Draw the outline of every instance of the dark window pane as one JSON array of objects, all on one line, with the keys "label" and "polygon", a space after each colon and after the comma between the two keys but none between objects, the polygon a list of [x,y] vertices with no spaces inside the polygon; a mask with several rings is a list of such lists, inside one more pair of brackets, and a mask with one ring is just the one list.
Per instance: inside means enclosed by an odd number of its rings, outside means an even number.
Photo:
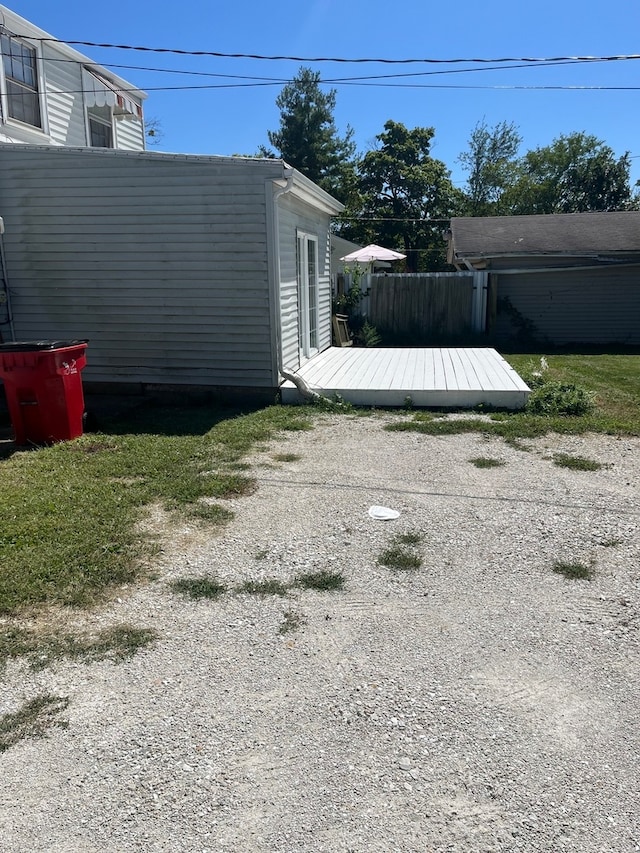
[{"label": "dark window pane", "polygon": [[42,127],[38,89],[36,54],[34,49],[6,35],[1,35],[0,40],[0,46],[2,50],[3,64],[7,84],[8,112],[10,117],[37,127]]},{"label": "dark window pane", "polygon": [[33,92],[7,79],[8,110],[10,117],[31,125],[37,127],[41,127],[41,121],[39,97],[37,92]]},{"label": "dark window pane", "polygon": [[111,127],[98,121],[89,118],[90,136],[90,143],[92,147],[112,148],[112,132]]}]

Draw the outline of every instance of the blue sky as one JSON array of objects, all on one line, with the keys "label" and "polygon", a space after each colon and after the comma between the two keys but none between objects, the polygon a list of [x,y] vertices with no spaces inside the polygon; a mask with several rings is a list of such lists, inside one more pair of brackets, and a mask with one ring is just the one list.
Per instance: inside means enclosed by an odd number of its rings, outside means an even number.
[{"label": "blue sky", "polygon": [[[342,133],[351,124],[359,150],[369,149],[388,118],[412,126],[434,126],[433,154],[445,162],[460,186],[465,176],[456,160],[476,123],[484,119],[491,125],[504,120],[516,123],[523,138],[523,150],[550,143],[558,134],[584,130],[604,140],[619,155],[629,150],[633,157],[632,180],[640,179],[640,91],[541,90],[517,86],[640,87],[640,60],[510,68],[463,64],[454,66],[357,64],[191,57],[77,46],[79,50],[149,92],[145,114],[160,121],[164,134],[159,150],[188,153],[253,154],[280,122],[275,100],[285,81],[293,77],[302,63],[321,72],[323,79],[430,73],[426,76],[330,83],[337,91],[336,121]],[[627,55],[640,52],[640,2],[623,0],[608,6],[594,0],[542,0],[529,4],[503,0],[459,0],[454,4],[416,0],[412,2],[323,0],[227,3],[190,0],[168,4],[135,0],[93,4],[80,0],[17,0],[4,4],[61,40],[77,40],[230,53],[318,57],[410,59],[595,56]],[[211,74],[206,76],[150,71],[143,68]],[[167,89],[202,85],[225,88]]]}]

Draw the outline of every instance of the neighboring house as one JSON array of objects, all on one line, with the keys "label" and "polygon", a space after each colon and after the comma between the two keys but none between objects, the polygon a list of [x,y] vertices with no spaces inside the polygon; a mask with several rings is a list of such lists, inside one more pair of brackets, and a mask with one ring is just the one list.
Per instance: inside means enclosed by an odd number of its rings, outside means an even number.
[{"label": "neighboring house", "polygon": [[142,106],[146,94],[66,44],[47,41],[51,36],[5,7],[0,5],[0,42],[2,57],[0,68],[0,142],[11,142],[79,147],[86,146],[132,150],[144,150],[145,138]]},{"label": "neighboring house", "polygon": [[338,274],[343,274],[345,270],[349,265],[342,261],[341,258],[363,247],[345,239],[335,234],[331,235],[331,269],[334,276]]},{"label": "neighboring house", "polygon": [[[135,388],[152,385],[197,386],[261,391],[272,398],[284,371],[291,371],[331,344],[330,221],[344,206],[282,160],[44,147],[0,144],[0,215],[4,218],[6,270],[17,340],[89,338],[88,365],[83,375],[86,383],[119,383]],[[4,324],[0,329],[6,341],[10,328]]]},{"label": "neighboring house", "polygon": [[486,329],[495,341],[504,342],[514,338],[557,344],[640,344],[640,211],[626,211],[499,217],[453,218],[449,234],[448,261],[461,270],[480,270],[488,272],[488,293],[486,301]]}]

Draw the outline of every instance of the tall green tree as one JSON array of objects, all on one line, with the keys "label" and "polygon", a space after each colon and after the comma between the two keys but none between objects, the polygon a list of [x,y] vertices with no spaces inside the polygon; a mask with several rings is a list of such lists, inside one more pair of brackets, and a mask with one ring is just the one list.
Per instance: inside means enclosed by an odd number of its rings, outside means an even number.
[{"label": "tall green tree", "polygon": [[466,197],[466,214],[472,216],[499,215],[504,212],[501,205],[501,200],[504,193],[515,182],[517,169],[517,155],[522,139],[515,124],[503,121],[490,128],[484,120],[476,125],[470,136],[468,150],[460,154],[458,160],[468,173]]},{"label": "tall green tree", "polygon": [[[354,221],[341,233],[360,242],[375,242],[407,253],[406,267],[410,271],[443,269],[446,265],[446,247],[443,234],[449,218],[462,210],[463,194],[452,185],[449,171],[443,162],[431,157],[431,144],[435,131],[430,127],[418,127],[411,130],[400,123],[390,120],[384,125],[384,131],[376,137],[377,146],[365,154],[358,164],[360,203],[358,211],[359,221]],[[355,211],[353,207],[348,211],[352,216]]]},{"label": "tall green tree", "polygon": [[[301,66],[295,78],[283,88],[275,102],[280,111],[280,128],[276,131],[268,131],[268,140],[279,156],[340,200],[344,200],[352,179],[355,153],[352,128],[348,127],[343,137],[338,132],[333,116],[336,103],[336,90],[323,91],[320,84],[320,73]],[[261,154],[268,156],[273,153],[262,147]]]},{"label": "tall green tree", "polygon": [[630,182],[630,157],[628,152],[618,158],[610,147],[596,137],[582,132],[558,136],[550,145],[528,151],[519,162],[515,180],[502,199],[512,214],[540,214],[620,210],[638,206]]}]

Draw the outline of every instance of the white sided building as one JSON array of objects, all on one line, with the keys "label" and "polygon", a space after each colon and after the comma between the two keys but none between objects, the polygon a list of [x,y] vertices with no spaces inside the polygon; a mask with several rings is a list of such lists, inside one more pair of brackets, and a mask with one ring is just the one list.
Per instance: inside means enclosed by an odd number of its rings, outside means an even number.
[{"label": "white sided building", "polygon": [[0,42],[2,57],[0,65],[0,142],[76,147],[95,147],[139,151],[145,148],[143,105],[146,94],[66,44],[54,41],[52,36],[0,4]]}]

